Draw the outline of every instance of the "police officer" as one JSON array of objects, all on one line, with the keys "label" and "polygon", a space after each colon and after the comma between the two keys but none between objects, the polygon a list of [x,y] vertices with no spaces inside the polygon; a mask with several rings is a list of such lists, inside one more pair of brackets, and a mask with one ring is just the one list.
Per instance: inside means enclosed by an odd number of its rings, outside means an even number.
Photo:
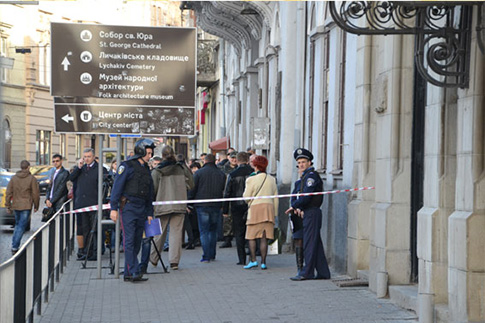
[{"label": "police officer", "polygon": [[[302,218],[303,226],[303,248],[305,263],[303,267],[295,277],[291,277],[290,280],[299,281],[310,279],[329,279],[331,277],[324,251],[320,234],[320,230],[322,225],[322,213],[320,207],[323,201],[323,195],[316,195],[312,196],[301,196],[291,199],[291,206],[285,213],[293,212]],[[294,155],[301,177],[295,184],[294,192],[308,193],[315,192],[323,192],[323,183],[320,177],[312,165],[313,156],[311,152],[303,148],[299,148],[295,150]],[[315,268],[318,274],[315,277]]]},{"label": "police officer", "polygon": [[134,154],[129,160],[122,163],[117,170],[117,175],[113,186],[110,203],[111,207],[110,218],[116,222],[119,212],[123,232],[123,236],[125,257],[124,280],[133,282],[144,281],[148,279],[143,277],[137,256],[140,250],[143,234],[145,221],[148,219],[149,223],[153,218],[153,194],[154,190],[153,182],[149,168],[148,163],[153,154],[155,146],[154,142],[150,139],[142,139],[135,142]]}]

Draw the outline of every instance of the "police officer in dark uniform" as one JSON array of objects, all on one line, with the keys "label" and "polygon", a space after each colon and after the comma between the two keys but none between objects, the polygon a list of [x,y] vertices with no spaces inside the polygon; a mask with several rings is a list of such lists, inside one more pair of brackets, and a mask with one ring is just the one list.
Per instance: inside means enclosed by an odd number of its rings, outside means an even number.
[{"label": "police officer in dark uniform", "polygon": [[[291,277],[290,280],[299,281],[310,279],[330,279],[331,276],[325,255],[321,238],[320,231],[322,224],[322,213],[320,207],[323,201],[323,195],[315,195],[313,196],[301,196],[291,199],[291,206],[285,213],[295,212],[296,215],[302,217],[303,227],[303,248],[305,263],[303,267],[295,277]],[[323,192],[323,183],[319,175],[312,166],[313,154],[305,148],[298,148],[294,153],[294,157],[297,162],[297,167],[301,173],[301,177],[295,184],[294,192],[308,193],[315,192]],[[315,277],[315,268],[318,274]]]},{"label": "police officer in dark uniform", "polygon": [[142,139],[135,142],[134,155],[129,160],[124,162],[119,166],[113,187],[110,200],[111,208],[110,216],[113,221],[117,221],[119,209],[120,218],[123,232],[123,237],[125,257],[124,280],[134,282],[148,280],[143,277],[137,256],[140,250],[143,234],[145,222],[148,218],[149,223],[153,218],[153,195],[154,189],[153,182],[149,168],[148,163],[153,154],[155,146],[154,142],[150,139]]}]

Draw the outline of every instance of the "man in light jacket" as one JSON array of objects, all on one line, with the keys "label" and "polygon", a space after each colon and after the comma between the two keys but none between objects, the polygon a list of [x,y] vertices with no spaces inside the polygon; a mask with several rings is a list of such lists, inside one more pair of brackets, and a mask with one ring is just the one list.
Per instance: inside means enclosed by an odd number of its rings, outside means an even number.
[{"label": "man in light jacket", "polygon": [[12,254],[14,254],[18,251],[22,237],[24,233],[30,217],[32,206],[34,207],[34,212],[38,212],[40,196],[39,187],[37,180],[30,172],[30,164],[27,160],[23,160],[20,164],[21,170],[14,175],[10,181],[7,187],[5,205],[9,214],[13,211],[15,212],[15,228],[12,240]]},{"label": "man in light jacket", "polygon": [[[187,191],[192,189],[194,184],[192,173],[187,167],[176,161],[175,155],[172,147],[166,145],[162,150],[162,161],[157,168],[153,169],[152,174],[154,185],[155,201],[168,201],[187,200]],[[181,255],[185,213],[187,206],[186,204],[170,204],[168,205],[156,205],[154,208],[154,216],[159,217],[162,228],[162,235],[153,238],[158,250],[162,250],[162,245],[166,238],[167,230],[167,226],[170,225],[169,242],[169,256],[170,268],[177,271]],[[155,265],[158,263],[158,255],[154,249],[150,254],[150,262]]]}]

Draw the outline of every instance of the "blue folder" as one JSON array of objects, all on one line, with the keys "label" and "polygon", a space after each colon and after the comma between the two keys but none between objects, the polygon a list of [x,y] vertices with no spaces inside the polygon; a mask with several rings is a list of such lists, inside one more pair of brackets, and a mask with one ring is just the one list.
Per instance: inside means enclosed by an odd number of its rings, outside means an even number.
[{"label": "blue folder", "polygon": [[162,233],[161,223],[159,218],[153,218],[153,219],[149,225],[148,220],[145,223],[145,235],[147,238],[159,235],[163,234]]}]

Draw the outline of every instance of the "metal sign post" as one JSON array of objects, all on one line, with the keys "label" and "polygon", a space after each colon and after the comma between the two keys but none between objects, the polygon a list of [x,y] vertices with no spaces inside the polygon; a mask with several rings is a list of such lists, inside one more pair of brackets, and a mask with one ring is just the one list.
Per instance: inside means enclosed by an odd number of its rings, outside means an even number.
[{"label": "metal sign post", "polygon": [[[103,161],[105,152],[116,152],[118,166],[121,162],[121,152],[124,141],[117,135],[117,149],[103,148],[104,134],[122,134],[164,136],[195,136],[195,119],[197,51],[197,28],[124,26],[64,23],[51,23],[51,32],[52,57],[51,66],[51,94],[54,98],[55,133],[99,134],[99,144],[98,225],[97,260],[98,278],[101,278],[102,225],[103,183]],[[120,222],[116,220],[115,277],[119,277]],[[129,155],[124,140],[125,159]]]},{"label": "metal sign post", "polygon": [[[120,221],[119,216],[116,222],[115,233],[116,234],[115,241],[116,244],[115,249],[115,278],[119,278],[119,274],[120,242]],[[126,141],[126,139],[124,140],[119,136],[117,136],[117,155],[116,153],[117,168],[118,168],[121,162],[122,141]],[[126,158],[126,153],[125,151],[125,160]]]},{"label": "metal sign post", "polygon": [[104,135],[99,135],[98,138],[99,143],[98,144],[99,163],[98,166],[98,207],[97,216],[98,214],[97,223],[97,278],[101,280],[101,271],[102,267],[101,263],[102,247],[102,217],[103,211],[102,209],[103,201],[103,147]]}]

